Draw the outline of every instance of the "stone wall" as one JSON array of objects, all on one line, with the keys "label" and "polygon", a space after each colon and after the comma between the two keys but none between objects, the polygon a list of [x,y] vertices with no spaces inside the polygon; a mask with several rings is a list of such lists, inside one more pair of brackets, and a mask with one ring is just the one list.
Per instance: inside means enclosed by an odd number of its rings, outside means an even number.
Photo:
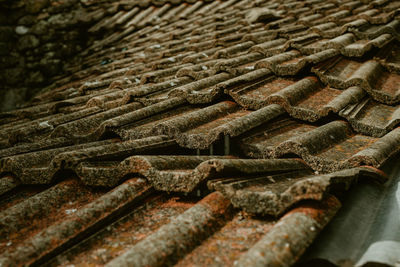
[{"label": "stone wall", "polygon": [[65,63],[76,55],[91,43],[93,39],[88,36],[88,29],[102,18],[107,12],[107,6],[112,5],[106,1],[64,0],[0,0],[0,111],[10,110],[27,100],[61,74],[65,74],[64,69]]}]

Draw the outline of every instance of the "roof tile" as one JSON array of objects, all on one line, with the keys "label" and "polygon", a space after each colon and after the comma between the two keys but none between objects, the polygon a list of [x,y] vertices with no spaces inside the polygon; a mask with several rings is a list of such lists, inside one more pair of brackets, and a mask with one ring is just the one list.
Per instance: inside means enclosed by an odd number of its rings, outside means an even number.
[{"label": "roof tile", "polygon": [[[245,254],[239,259],[237,265],[242,266],[270,265],[271,266],[289,266],[295,263],[295,259],[303,253],[302,247],[307,247],[313,240],[322,227],[328,222],[330,218],[334,216],[340,205],[338,200],[332,196],[323,201],[320,207],[311,206],[301,207],[290,212],[280,219],[269,232],[265,235]],[[308,233],[304,236],[299,233],[304,232]]]},{"label": "roof tile", "polygon": [[[267,158],[280,157],[293,154],[298,155],[304,159],[313,169],[322,172],[333,171],[348,168],[355,167],[366,164],[378,168],[385,162],[388,156],[397,153],[397,142],[399,142],[399,128],[395,129],[379,139],[363,135],[353,134],[348,124],[342,121],[335,121],[319,127],[290,120],[284,119],[282,120],[268,123],[264,126],[269,130],[258,130],[242,140],[242,148],[249,156]],[[331,140],[328,144],[325,140]],[[384,142],[388,142],[385,146]]]},{"label": "roof tile", "polygon": [[348,189],[353,182],[357,177],[364,178],[369,176],[374,180],[382,183],[386,181],[379,171],[372,168],[363,167],[348,169],[324,175],[314,174],[308,169],[298,170],[294,169],[287,169],[287,172],[277,174],[273,172],[264,174],[260,173],[253,177],[246,176],[242,177],[236,175],[227,179],[212,180],[208,182],[209,186],[223,193],[226,197],[230,199],[234,207],[242,209],[249,213],[256,214],[279,216],[296,203],[302,200],[322,200],[332,187],[340,185]]},{"label": "roof tile", "polygon": [[63,75],[25,108],[1,114],[0,149],[0,233],[0,262],[11,265],[82,263],[100,265],[120,263],[198,265],[254,265],[288,266],[294,263],[339,207],[339,201],[329,194],[337,195],[359,179],[371,176],[381,183],[386,179],[378,168],[397,153],[400,146],[398,101],[399,59],[399,3],[391,1],[338,1],[334,0],[282,1],[257,0],[199,1],[190,0],[134,1],[115,1],[81,2],[91,13],[81,21],[93,27],[87,37],[100,36],[98,41],[65,66]]},{"label": "roof tile", "polygon": [[387,71],[375,60],[370,60],[365,62],[361,62],[341,57],[337,57],[331,60],[328,60],[320,64],[313,68],[313,72],[316,73],[322,82],[336,88],[347,88],[353,86],[359,86],[370,94],[373,99],[386,104],[394,104],[399,102],[398,87],[397,87],[399,76],[395,73],[391,73]]}]

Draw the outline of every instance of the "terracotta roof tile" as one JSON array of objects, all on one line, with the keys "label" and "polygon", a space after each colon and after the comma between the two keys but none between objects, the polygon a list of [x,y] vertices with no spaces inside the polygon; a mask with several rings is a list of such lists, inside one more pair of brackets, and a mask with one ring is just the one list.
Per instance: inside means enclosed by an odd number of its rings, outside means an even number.
[{"label": "terracotta roof tile", "polygon": [[174,142],[163,136],[156,136],[147,138],[130,141],[120,142],[113,140],[101,141],[79,145],[69,146],[51,149],[11,156],[7,158],[3,158],[0,162],[1,166],[0,173],[11,173],[17,177],[24,184],[44,184],[51,183],[53,178],[57,171],[65,169],[74,169],[80,162],[98,158],[114,159],[126,156],[132,153],[136,153],[140,151],[149,153],[152,150],[163,147],[174,146]]},{"label": "terracotta roof tile", "polygon": [[358,132],[368,135],[379,137],[384,135],[394,129],[399,123],[399,115],[398,106],[393,106],[385,105],[370,99],[371,98],[366,98],[358,103],[352,104],[341,110],[339,114],[347,119],[351,123],[353,128]]},{"label": "terracotta roof tile", "polygon": [[[297,258],[304,253],[302,248],[311,243],[322,227],[333,217],[340,205],[337,199],[333,197],[328,197],[319,207],[311,206],[301,207],[290,212],[280,219],[269,232],[265,235],[245,254],[240,258],[237,264],[238,266],[261,265],[268,264],[272,266],[289,266],[295,263]],[[299,232],[303,230],[306,234],[304,236]]]},{"label": "terracotta roof tile", "polygon": [[277,174],[275,174],[271,168],[271,174],[267,173],[263,174],[259,173],[250,178],[245,177],[241,177],[237,174],[227,179],[212,180],[208,182],[209,186],[223,193],[226,197],[230,199],[234,207],[243,209],[249,213],[278,216],[283,213],[294,204],[302,200],[307,199],[322,200],[331,188],[339,185],[348,188],[358,177],[366,179],[368,176],[375,181],[386,182],[385,178],[381,176],[381,172],[372,168],[364,167],[358,167],[360,168],[348,169],[324,175],[314,174],[309,169],[297,170],[293,168]]},{"label": "terracotta roof tile", "polygon": [[313,68],[313,72],[317,74],[322,81],[324,83],[337,88],[347,88],[353,86],[359,86],[370,94],[373,99],[386,104],[395,104],[399,102],[397,82],[399,75],[395,73],[388,72],[379,62],[372,60],[362,62],[341,57],[337,57],[331,60],[328,60],[320,64]]},{"label": "terracotta roof tile", "polygon": [[361,27],[357,29],[350,29],[358,38],[363,39],[372,39],[376,38],[381,35],[387,33],[393,35],[398,41],[399,39],[400,23],[397,19],[393,20],[387,24],[377,26],[371,25],[366,24]]},{"label": "terracotta roof tile", "polygon": [[387,178],[378,168],[400,151],[399,85],[399,4],[395,1],[339,1],[335,0],[283,1],[255,1],[239,0],[217,1],[150,1],[124,1],[84,2],[90,9],[89,17],[97,17],[88,34],[101,38],[64,67],[65,73],[43,93],[21,109],[1,114],[0,147],[0,265],[50,264],[139,265],[250,265],[289,266],[295,263],[340,206],[337,196],[343,196],[349,187],[366,178],[383,183]]},{"label": "terracotta roof tile", "polygon": [[[170,223],[163,226],[154,233],[142,241],[138,243],[119,257],[108,263],[110,265],[128,266],[130,265],[141,266],[161,264],[167,264],[173,262],[173,258],[179,257],[192,248],[196,239],[200,236],[205,236],[209,235],[213,228],[220,227],[229,216],[231,207],[230,202],[225,199],[218,193],[212,193],[197,204],[172,220]],[[164,245],[167,240],[172,243],[169,247]]]},{"label": "terracotta roof tile", "polygon": [[[281,157],[287,154],[296,154],[303,158],[313,169],[324,172],[353,167],[367,164],[378,168],[384,163],[388,155],[397,154],[399,137],[398,136],[399,128],[395,129],[379,139],[352,133],[351,129],[347,123],[342,121],[334,121],[319,127],[313,125],[301,123],[291,120],[284,119],[278,122],[273,121],[266,125],[266,130],[256,132],[242,140],[242,148],[246,150],[248,155],[255,157]],[[322,140],[330,140],[329,144]]]},{"label": "terracotta roof tile", "polygon": [[396,73],[399,74],[400,72],[400,59],[399,46],[398,42],[391,42],[386,46],[379,51],[377,60],[378,59],[381,63],[382,65],[392,73]]},{"label": "terracotta roof tile", "polygon": [[[21,210],[24,210],[23,206],[29,205],[35,201],[42,207],[50,207],[50,197],[59,206],[61,213],[57,213],[58,216],[47,217],[48,228],[42,229],[33,224],[33,229],[27,229],[26,233],[32,236],[20,241],[16,238],[12,238],[12,242],[19,245],[7,250],[2,256],[2,263],[7,264],[18,264],[39,261],[55,251],[59,247],[74,240],[79,234],[83,234],[92,226],[98,225],[120,212],[120,209],[126,207],[131,203],[137,202],[141,200],[153,190],[142,179],[134,178],[123,183],[113,190],[99,196],[93,199],[84,196],[81,188],[73,188],[74,182],[71,186],[60,184],[59,188],[53,188],[50,190],[46,190],[27,202],[22,202],[16,205],[13,210],[6,210],[8,216],[2,216],[2,220],[8,224],[2,228],[5,233],[4,237],[10,237],[13,231],[8,227],[23,228],[17,223],[21,221]],[[45,216],[51,209],[38,208],[29,215],[34,217],[38,216]],[[72,198],[64,198],[57,189],[71,192],[78,195]],[[81,203],[79,203],[79,192],[81,192]],[[59,223],[52,224],[50,223],[59,221]],[[68,200],[74,205],[68,204]],[[14,210],[14,214],[10,213]]]}]

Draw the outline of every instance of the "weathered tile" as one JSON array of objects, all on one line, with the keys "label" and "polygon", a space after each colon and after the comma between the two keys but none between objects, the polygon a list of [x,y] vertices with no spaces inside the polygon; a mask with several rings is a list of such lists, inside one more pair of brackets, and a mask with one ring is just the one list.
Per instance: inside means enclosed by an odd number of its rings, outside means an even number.
[{"label": "weathered tile", "polygon": [[400,78],[399,74],[387,72],[378,61],[372,60],[367,61],[353,60],[341,57],[337,57],[332,60],[329,60],[322,63],[313,68],[313,72],[317,74],[322,81],[324,83],[336,88],[347,88],[353,86],[359,86],[370,94],[373,99],[386,104],[395,104],[399,102],[399,84],[398,82]]},{"label": "weathered tile", "polygon": [[324,175],[313,174],[309,169],[297,170],[291,170],[278,174],[271,172],[271,174],[256,174],[252,177],[249,176],[237,177],[238,175],[224,179],[212,180],[208,182],[209,186],[219,191],[232,201],[234,207],[242,209],[249,213],[256,214],[278,216],[283,213],[296,203],[302,200],[322,200],[330,190],[330,188],[337,187],[348,189],[353,182],[358,178],[363,179],[369,178],[376,182],[384,183],[387,180],[380,171],[370,167],[360,167],[358,168],[348,169]]},{"label": "weathered tile", "polygon": [[283,119],[283,120],[267,123],[264,129],[259,129],[250,134],[241,141],[242,148],[248,156],[268,158],[282,157],[286,155],[298,155],[303,159],[315,170],[322,172],[327,172],[364,165],[372,166],[378,168],[388,159],[398,151],[397,145],[399,141],[399,127],[380,138],[376,138],[353,133],[348,123],[341,121],[334,121],[319,127],[291,120]]},{"label": "weathered tile", "polygon": [[[371,167],[379,167],[399,150],[398,77],[399,4],[395,1],[334,1],[314,0],[300,1],[230,0],[226,1],[162,0],[130,1],[119,0],[112,2],[81,1],[91,12],[79,19],[96,35],[89,33],[83,38],[98,38],[97,42],[77,56],[79,60],[70,63],[65,57],[64,74],[28,105],[18,110],[1,114],[0,149],[0,225],[0,265],[132,264],[139,265],[246,265],[288,266],[293,265],[339,207],[339,201],[330,195],[341,192],[360,179],[371,176],[384,183],[381,172]],[[254,216],[250,213],[273,216]]]}]

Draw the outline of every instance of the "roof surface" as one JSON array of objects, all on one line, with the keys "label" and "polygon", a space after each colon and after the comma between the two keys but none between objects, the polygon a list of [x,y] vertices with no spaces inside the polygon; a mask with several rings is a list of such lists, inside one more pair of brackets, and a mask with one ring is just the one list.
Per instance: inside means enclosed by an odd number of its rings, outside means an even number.
[{"label": "roof surface", "polygon": [[[286,1],[116,1],[118,8],[88,31],[114,29],[107,38],[100,40],[81,54],[67,68],[70,73],[61,78],[24,108],[1,114],[0,147],[0,202],[0,262],[3,266],[20,265],[63,265],[156,266],[170,265],[223,266],[290,266],[297,262],[318,234],[340,209],[343,192],[356,184],[359,180],[372,182],[377,188],[388,180],[382,166],[400,151],[400,94],[400,1],[338,1],[334,0]],[[384,264],[395,265],[395,261],[381,260]],[[357,263],[358,258],[348,258]]]}]

